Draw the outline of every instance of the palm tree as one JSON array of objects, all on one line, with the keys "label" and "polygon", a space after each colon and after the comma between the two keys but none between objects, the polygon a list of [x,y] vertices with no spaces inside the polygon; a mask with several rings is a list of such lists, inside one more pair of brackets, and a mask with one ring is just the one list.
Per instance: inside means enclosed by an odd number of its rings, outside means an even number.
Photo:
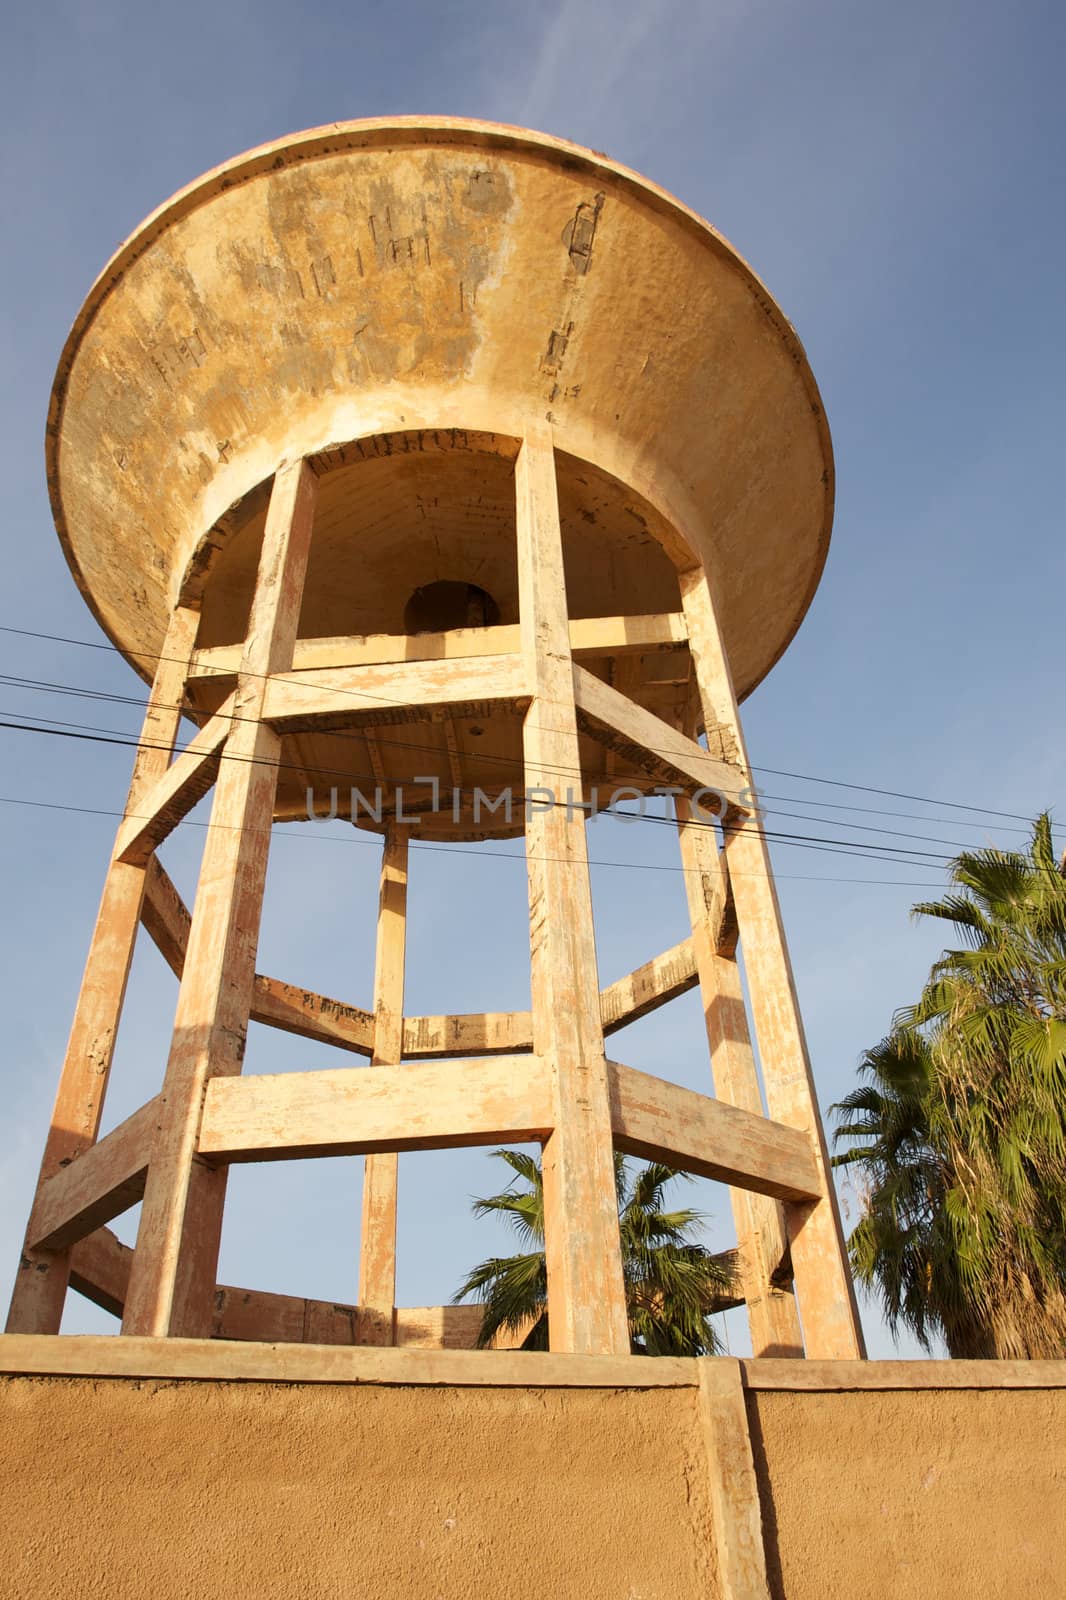
[{"label": "palm tree", "polygon": [[[716,1352],[721,1344],[709,1317],[737,1303],[735,1252],[714,1255],[690,1237],[692,1228],[702,1219],[694,1209],[663,1211],[664,1190],[675,1179],[688,1177],[656,1162],[634,1171],[623,1156],[615,1154],[615,1181],[632,1352],[651,1355],[698,1355]],[[475,1215],[501,1214],[507,1217],[528,1252],[504,1258],[490,1258],[474,1268],[453,1297],[453,1304],[475,1296],[485,1308],[477,1342],[484,1349],[502,1332],[523,1335],[521,1349],[548,1350],[547,1275],[544,1248],[544,1206],[541,1164],[527,1153],[502,1149],[492,1153],[508,1164],[515,1176],[501,1193],[472,1202]]]},{"label": "palm tree", "polygon": [[892,1332],[906,1326],[927,1350],[939,1336],[953,1357],[1054,1358],[1066,1355],[1066,875],[1055,857],[1049,817],[1038,817],[1026,852],[965,851],[951,865],[952,891],[941,900],[915,906],[915,914],[949,922],[964,942],[936,962],[917,1005],[897,1013],[890,1034],[862,1058],[860,1070],[868,1080],[840,1103],[836,1140],[851,1143],[834,1161],[861,1174],[862,1215],[848,1242],[858,1281],[879,1293]]}]

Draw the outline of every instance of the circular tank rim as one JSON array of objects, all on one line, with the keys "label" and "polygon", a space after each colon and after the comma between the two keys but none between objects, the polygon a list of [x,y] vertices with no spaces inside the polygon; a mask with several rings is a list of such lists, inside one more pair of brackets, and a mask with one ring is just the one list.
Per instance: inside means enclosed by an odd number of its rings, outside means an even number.
[{"label": "circular tank rim", "polygon": [[[98,625],[139,676],[150,682],[153,674],[143,668],[139,654],[124,647],[104,621],[81,570],[67,526],[59,480],[58,447],[68,381],[85,334],[110,291],[118,286],[125,271],[166,229],[220,193],[271,170],[345,150],[398,143],[412,146],[436,142],[532,151],[556,159],[566,168],[606,174],[655,209],[668,213],[739,271],[752,287],[795,365],[810,399],[824,462],[823,512],[809,587],[796,609],[794,622],[762,674],[738,697],[745,700],[769,674],[791,644],[812,603],[825,568],[833,523],[835,496],[835,467],[829,426],[817,381],[795,328],[749,263],[712,224],[663,188],[602,153],[549,134],[488,120],[421,115],[344,120],[297,132],[248,149],[202,174],[155,208],[119,246],[94,281],[73,322],[60,354],[48,402],[45,451],[49,500],[59,540],[76,585]],[[677,530],[688,545],[685,529]]]}]

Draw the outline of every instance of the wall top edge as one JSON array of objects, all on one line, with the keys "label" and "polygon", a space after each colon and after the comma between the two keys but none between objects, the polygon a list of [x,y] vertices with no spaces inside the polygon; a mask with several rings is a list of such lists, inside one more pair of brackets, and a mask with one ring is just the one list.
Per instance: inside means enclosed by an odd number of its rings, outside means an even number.
[{"label": "wall top edge", "polygon": [[[88,1335],[9,1335],[0,1335],[0,1375],[328,1384],[411,1386],[640,1389],[698,1387],[699,1363],[696,1359],[552,1354],[530,1352],[430,1350],[258,1343]],[[936,1360],[842,1361],[712,1358],[719,1365],[726,1361],[738,1367],[746,1388],[753,1391],[838,1392],[854,1391],[1066,1388],[1066,1361],[960,1361]]]}]

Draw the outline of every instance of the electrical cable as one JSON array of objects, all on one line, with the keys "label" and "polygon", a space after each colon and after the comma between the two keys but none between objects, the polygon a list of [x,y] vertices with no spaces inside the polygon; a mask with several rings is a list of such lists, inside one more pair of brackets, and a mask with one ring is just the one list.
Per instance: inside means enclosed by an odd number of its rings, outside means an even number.
[{"label": "electrical cable", "polygon": [[[856,885],[941,889],[943,885],[934,881],[884,880],[820,875],[803,875],[774,872],[774,880],[779,880]],[[526,852],[518,853],[481,849],[471,845],[453,845],[416,839],[411,842],[415,848],[432,852],[482,856],[495,860],[512,860],[526,862],[530,859],[560,861],[568,858],[529,856]],[[83,815],[123,819],[128,814],[115,809],[79,806],[15,796],[0,796],[0,804]],[[290,824],[275,824],[269,831],[273,837],[343,844],[372,844],[376,841],[370,836],[364,837],[355,829],[351,835],[322,832],[307,833]],[[590,858],[589,867],[687,874],[694,869],[664,864],[606,860]],[[177,824],[206,830],[221,827],[233,829],[237,826],[184,818]],[[742,872],[731,866],[730,876],[769,876]]]},{"label": "electrical cable", "polygon": [[[919,803],[972,812],[981,815],[1028,823],[1032,820],[1021,814],[889,789],[751,764],[751,771],[786,777],[792,780],[819,784]],[[110,642],[91,641],[0,624],[0,632],[108,652],[127,658],[126,653]],[[386,698],[311,682],[310,686],[325,691],[393,704]],[[128,653],[140,659],[159,661],[166,660],[178,662],[180,658],[168,657],[150,652],[135,651]]]},{"label": "electrical cable", "polygon": [[[969,847],[966,842],[919,834],[906,830],[887,829],[873,825],[852,823],[842,819],[830,819],[806,814],[783,811],[760,806],[760,814],[779,816],[788,820],[806,821],[821,825],[834,825],[852,830],[914,840],[923,843],[943,843],[958,852]],[[35,722],[63,729],[77,729],[87,734],[91,733],[114,736],[114,742],[133,745],[139,748],[158,748],[162,746],[135,740],[132,734],[117,730],[36,715]],[[370,775],[353,773],[346,769],[311,766],[304,762],[279,762],[270,764],[283,771],[292,771],[301,775],[340,776],[350,783],[374,781]],[[23,723],[0,722],[0,727],[24,727],[26,731],[47,731],[26,726],[28,714],[0,707],[0,717],[22,717]],[[509,767],[516,775],[524,772],[521,764],[509,761]],[[474,792],[454,785],[451,792],[472,796]],[[433,747],[417,746],[435,754],[439,754]],[[761,793],[761,799],[775,798]],[[253,720],[234,717],[238,721]]]},{"label": "electrical cable", "polygon": [[[758,835],[766,840],[827,853],[851,855],[855,859],[884,860],[896,857],[915,857],[946,862],[954,858],[948,854],[901,846],[880,845],[867,841],[851,841],[756,828],[747,823],[745,833]],[[170,749],[167,745],[125,737],[0,720],[0,728],[136,749]],[[261,757],[234,755],[222,750],[218,759],[267,766],[275,770],[286,768],[290,764]],[[668,818],[656,818],[644,814],[632,820],[665,825],[676,830],[677,823]],[[689,826],[715,828],[716,823],[694,820]],[[566,809],[567,802],[556,800],[544,803]],[[925,861],[908,859],[902,865],[921,866]],[[727,822],[723,826],[726,833],[738,831]]]}]

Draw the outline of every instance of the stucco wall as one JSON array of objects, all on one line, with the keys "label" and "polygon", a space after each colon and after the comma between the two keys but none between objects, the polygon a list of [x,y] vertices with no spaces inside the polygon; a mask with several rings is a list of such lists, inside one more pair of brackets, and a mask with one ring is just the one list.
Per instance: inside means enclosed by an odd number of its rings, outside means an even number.
[{"label": "stucco wall", "polygon": [[[1004,1374],[990,1362],[969,1387],[935,1388],[930,1383],[972,1381],[955,1365],[915,1364],[914,1388],[899,1367],[869,1363],[743,1363],[746,1403],[737,1364],[620,1361],[660,1387],[588,1387],[591,1358],[313,1350],[185,1344],[179,1341],[11,1341],[13,1370],[0,1378],[0,1597],[177,1600],[222,1598],[475,1600],[723,1600],[709,1485],[716,1435],[701,1404],[697,1365],[734,1370],[742,1445],[746,1404],[773,1600],[1055,1599],[1066,1594],[1066,1395],[1056,1362]],[[24,1347],[65,1354],[73,1343],[92,1345],[85,1362],[127,1362],[129,1376],[30,1374]],[[486,1359],[501,1361],[499,1387],[466,1376]],[[317,1367],[318,1381],[264,1381],[262,1371],[294,1374]],[[247,1381],[196,1376],[213,1365],[246,1374]],[[767,1593],[761,1575],[753,1586],[733,1583],[732,1596]],[[382,1380],[389,1360],[409,1381]],[[525,1374],[558,1373],[564,1376],[525,1384]],[[334,1381],[347,1362],[360,1381]],[[171,1376],[141,1376],[170,1361]]]},{"label": "stucco wall", "polygon": [[692,1389],[643,1391],[392,1388],[25,1377],[0,1380],[3,1449],[0,1473],[0,1594],[20,1600],[143,1600],[240,1600],[299,1600],[464,1597],[499,1600],[557,1596],[596,1600],[706,1600],[716,1595],[703,1451]]},{"label": "stucco wall", "polygon": [[748,1408],[762,1507],[768,1575],[774,1600],[932,1600],[1057,1600],[1066,1594],[1066,1390],[1004,1390],[748,1394]]}]

